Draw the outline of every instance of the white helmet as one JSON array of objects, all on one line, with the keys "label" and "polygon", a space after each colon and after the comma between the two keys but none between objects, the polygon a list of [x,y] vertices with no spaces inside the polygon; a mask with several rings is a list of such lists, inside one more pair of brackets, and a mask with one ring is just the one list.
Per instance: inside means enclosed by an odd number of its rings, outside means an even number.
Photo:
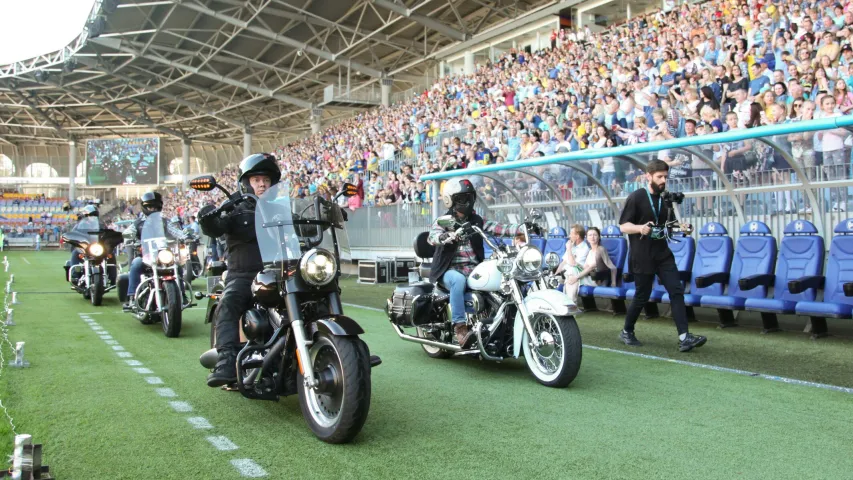
[{"label": "white helmet", "polygon": [[466,217],[473,213],[473,209],[476,198],[476,191],[470,180],[463,178],[452,178],[445,183],[442,193],[442,200],[446,208],[455,210],[460,213],[463,213]]}]

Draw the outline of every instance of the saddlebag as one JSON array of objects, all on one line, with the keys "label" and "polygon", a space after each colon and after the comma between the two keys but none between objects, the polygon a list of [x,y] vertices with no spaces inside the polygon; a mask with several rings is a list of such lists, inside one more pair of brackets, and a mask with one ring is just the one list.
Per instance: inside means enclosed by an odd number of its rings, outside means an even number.
[{"label": "saddlebag", "polygon": [[415,284],[403,284],[396,287],[388,306],[388,314],[391,322],[402,327],[412,327],[434,321],[433,304],[433,284],[426,282],[422,282]]}]

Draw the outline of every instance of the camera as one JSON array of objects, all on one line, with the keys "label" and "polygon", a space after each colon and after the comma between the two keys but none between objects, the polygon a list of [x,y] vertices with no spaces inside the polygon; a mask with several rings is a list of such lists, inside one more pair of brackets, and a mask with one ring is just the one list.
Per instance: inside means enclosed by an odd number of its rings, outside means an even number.
[{"label": "camera", "polygon": [[681,204],[685,198],[684,193],[676,192],[665,191],[661,193],[661,198],[666,204],[671,206],[674,203]]}]

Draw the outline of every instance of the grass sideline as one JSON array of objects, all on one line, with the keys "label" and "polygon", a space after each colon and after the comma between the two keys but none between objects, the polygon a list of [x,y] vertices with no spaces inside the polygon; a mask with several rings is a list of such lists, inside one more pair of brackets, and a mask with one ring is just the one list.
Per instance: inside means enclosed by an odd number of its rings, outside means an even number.
[{"label": "grass sideline", "polygon": [[[471,359],[435,360],[427,358],[416,345],[398,340],[381,313],[352,308],[346,310],[363,325],[372,352],[383,357],[383,364],[374,371],[371,413],[364,430],[353,445],[330,446],[316,440],[307,428],[293,396],[277,403],[244,400],[239,394],[210,389],[204,385],[205,370],[198,365],[198,355],[207,348],[208,331],[202,323],[202,310],[187,310],[181,338],[166,339],[158,325],[144,326],[122,313],[114,291],[109,293],[102,307],[93,307],[61,281],[66,252],[17,252],[8,254],[21,300],[15,311],[16,326],[9,328],[11,341],[27,340],[27,358],[33,365],[26,370],[4,369],[0,384],[0,397],[10,410],[20,433],[31,433],[35,442],[45,444],[45,462],[57,478],[237,478],[228,461],[233,458],[252,458],[275,478],[461,478],[508,477],[571,478],[846,478],[853,469],[849,448],[849,420],[853,411],[850,395],[587,350],[579,377],[568,389],[554,390],[537,385],[521,361],[490,363]],[[676,355],[671,320],[643,322],[637,333],[647,344],[641,352],[850,386],[851,341],[840,339],[810,343],[802,334],[760,336],[753,330],[716,331],[709,325],[692,325],[697,332],[707,329],[712,340],[695,355]],[[236,452],[218,452],[205,441],[205,435],[188,427],[184,414],[176,413],[81,320],[78,312],[99,312],[93,318],[148,368],[216,427],[212,434],[226,436],[240,447]],[[580,318],[585,343],[615,348],[619,320],[605,315],[587,315]],[[357,285],[349,278],[343,284],[345,302],[380,307],[389,286]],[[11,434],[0,417],[0,448],[11,453]],[[820,362],[808,368],[794,365],[807,361]]]}]

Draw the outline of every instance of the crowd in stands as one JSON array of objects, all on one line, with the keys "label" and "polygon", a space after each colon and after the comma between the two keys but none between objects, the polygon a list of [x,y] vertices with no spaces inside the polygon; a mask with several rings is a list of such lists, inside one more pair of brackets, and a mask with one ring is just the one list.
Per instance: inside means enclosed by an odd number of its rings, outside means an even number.
[{"label": "crowd in stands", "polygon": [[[348,120],[275,151],[296,195],[334,192],[344,180],[359,184],[360,195],[349,200],[348,206],[428,203],[433,185],[419,180],[424,173],[513,161],[568,151],[589,150],[850,114],[853,108],[853,2],[819,1],[718,0],[692,5],[685,4],[639,17],[599,33],[554,31],[550,48],[531,53],[514,49],[479,67],[474,74],[443,77],[413,100],[365,111]],[[792,180],[787,160],[759,141],[746,141],[708,147],[708,156],[740,186]],[[780,139],[811,175],[846,178],[851,144],[848,131],[830,131],[787,136]],[[607,158],[583,163],[597,179],[616,193],[642,181],[642,172],[621,161]],[[714,178],[713,170],[697,158],[663,150],[656,155],[671,166],[672,185],[689,178],[696,189]],[[173,194],[168,206],[180,215],[216,199],[208,193]],[[545,177],[564,190],[590,186],[588,177],[566,170],[562,175]],[[514,190],[542,188],[519,177]],[[798,207],[779,195],[777,208],[790,211]],[[231,167],[221,174],[232,186],[237,173]],[[478,185],[486,198],[494,186],[486,181]]]}]

